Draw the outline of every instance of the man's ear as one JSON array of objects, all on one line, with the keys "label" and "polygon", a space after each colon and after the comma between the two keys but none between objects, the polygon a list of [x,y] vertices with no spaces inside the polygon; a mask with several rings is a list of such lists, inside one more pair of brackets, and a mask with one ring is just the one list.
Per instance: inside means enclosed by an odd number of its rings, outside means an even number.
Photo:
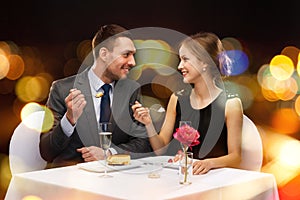
[{"label": "man's ear", "polygon": [[99,52],[99,56],[104,62],[107,61],[108,51],[108,49],[104,47],[103,47],[101,48],[100,48]]}]

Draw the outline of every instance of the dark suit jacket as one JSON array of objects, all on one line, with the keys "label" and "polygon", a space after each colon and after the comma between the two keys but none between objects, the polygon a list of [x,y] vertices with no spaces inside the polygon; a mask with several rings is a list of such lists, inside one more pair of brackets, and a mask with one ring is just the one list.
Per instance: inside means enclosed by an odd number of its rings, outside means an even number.
[{"label": "dark suit jacket", "polygon": [[[90,88],[88,77],[88,69],[77,75],[69,77],[53,82],[47,103],[47,105],[53,112],[55,118],[53,127],[49,132],[41,134],[40,147],[41,156],[49,163],[48,167],[63,166],[83,162],[82,155],[75,150],[84,146],[100,146],[100,143],[97,128],[98,123],[96,118],[93,101]],[[140,87],[136,82],[128,79],[118,80],[114,88],[112,107],[112,115],[111,119],[113,130],[112,147],[116,149],[118,153],[130,153],[132,158],[144,157],[152,151],[147,135],[145,127],[141,124],[135,121],[132,115],[131,104],[140,99]],[[62,130],[60,122],[67,109],[64,100],[67,96],[71,88],[77,88],[84,94],[87,104],[82,114],[78,120],[73,134],[69,137],[66,136]]]}]

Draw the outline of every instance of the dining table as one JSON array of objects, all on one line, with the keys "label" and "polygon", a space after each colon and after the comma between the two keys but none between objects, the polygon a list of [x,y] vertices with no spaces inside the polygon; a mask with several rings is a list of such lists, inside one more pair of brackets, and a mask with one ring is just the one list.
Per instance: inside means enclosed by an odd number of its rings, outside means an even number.
[{"label": "dining table", "polygon": [[[68,199],[77,200],[93,200],[124,199],[141,200],[182,199],[186,200],[191,199],[196,200],[200,199],[209,200],[241,200],[245,199],[262,200],[279,200],[278,192],[275,178],[272,174],[233,168],[224,168],[212,169],[208,173],[200,175],[192,175],[190,184],[183,185],[179,183],[179,168],[178,164],[170,162],[169,156],[156,156],[133,160],[133,158],[128,166],[110,166],[97,161],[69,166],[22,173],[14,174],[10,182],[5,198],[5,200],[29,200],[33,199],[52,200]],[[102,178],[103,168],[106,168],[111,177],[107,178]]]}]

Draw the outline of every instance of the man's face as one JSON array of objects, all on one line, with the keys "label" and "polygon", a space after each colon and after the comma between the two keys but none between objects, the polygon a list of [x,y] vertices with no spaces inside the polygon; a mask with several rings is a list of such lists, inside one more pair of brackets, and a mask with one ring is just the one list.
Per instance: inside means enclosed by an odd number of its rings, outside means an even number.
[{"label": "man's face", "polygon": [[132,40],[126,37],[120,37],[116,39],[114,49],[108,53],[108,58],[107,63],[108,65],[106,70],[104,73],[104,75],[112,80],[112,81],[121,79],[126,78],[128,73],[131,68],[135,66],[135,62],[134,55],[136,53],[136,49]]}]

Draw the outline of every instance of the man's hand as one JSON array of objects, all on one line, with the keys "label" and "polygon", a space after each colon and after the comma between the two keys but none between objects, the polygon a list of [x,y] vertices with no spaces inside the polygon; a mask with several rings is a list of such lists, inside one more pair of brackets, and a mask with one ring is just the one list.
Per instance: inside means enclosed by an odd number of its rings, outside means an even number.
[{"label": "man's hand", "polygon": [[101,148],[95,146],[91,146],[89,147],[84,147],[77,149],[77,152],[80,152],[82,154],[82,158],[83,158],[85,162],[87,162],[99,160],[103,160],[105,158],[104,154],[104,150]]},{"label": "man's hand", "polygon": [[71,89],[69,94],[65,99],[65,101],[67,108],[66,116],[69,121],[72,125],[75,125],[78,119],[81,115],[85,106],[86,106],[86,101],[84,96],[81,92],[80,90],[75,89]]}]

